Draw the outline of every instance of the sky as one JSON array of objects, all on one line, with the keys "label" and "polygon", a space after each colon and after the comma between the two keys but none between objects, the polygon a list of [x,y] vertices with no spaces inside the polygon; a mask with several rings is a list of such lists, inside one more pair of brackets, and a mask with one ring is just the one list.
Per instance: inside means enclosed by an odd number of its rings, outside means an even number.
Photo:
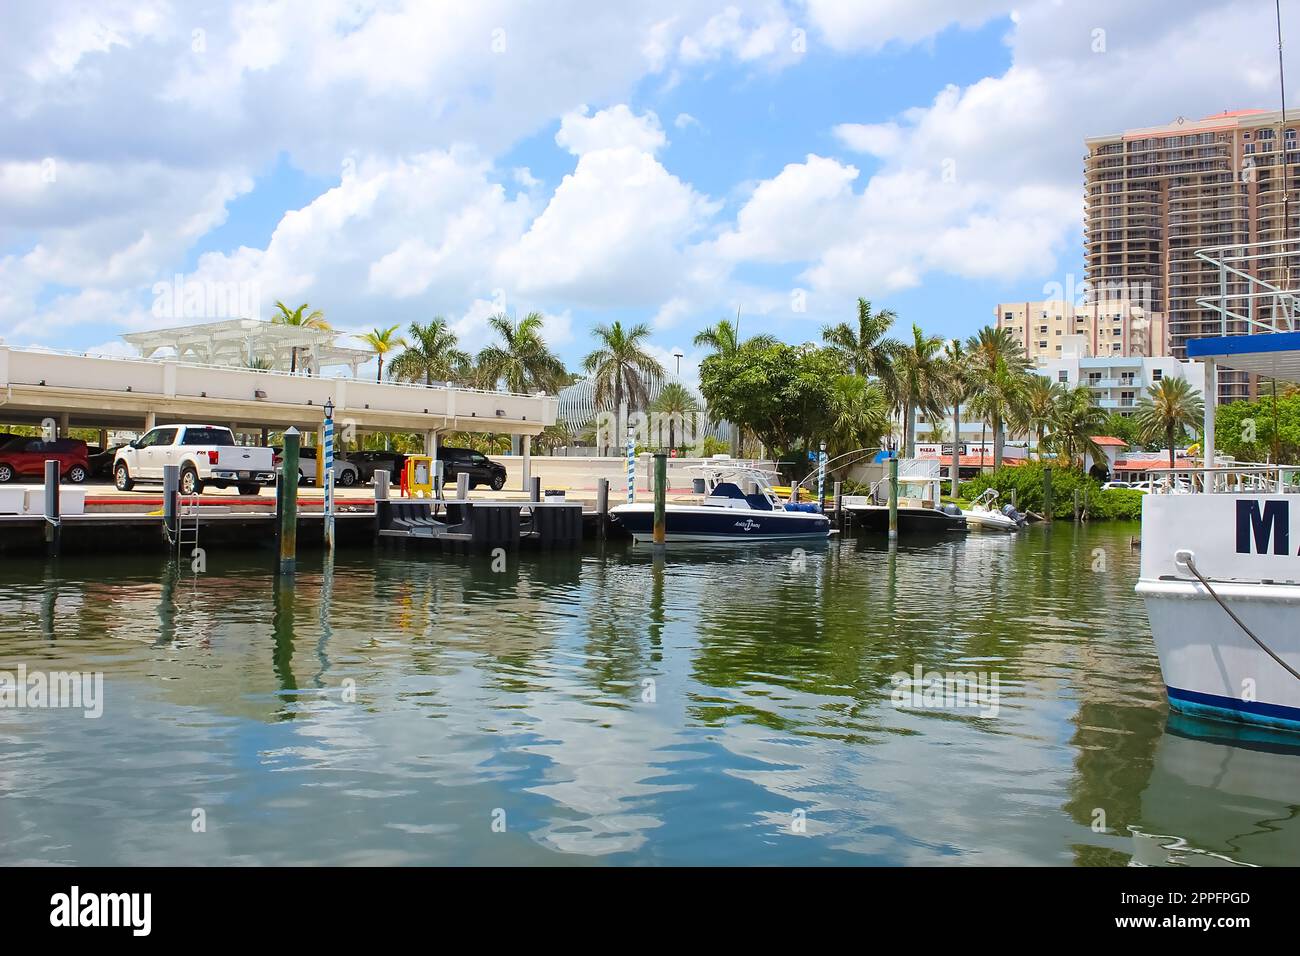
[{"label": "sky", "polygon": [[[819,340],[822,325],[853,319],[858,296],[898,313],[897,335],[916,323],[932,334],[963,336],[992,321],[997,301],[1035,299],[1082,281],[1082,163],[1085,137],[1279,102],[1273,5],[1259,0],[1024,0],[699,0],[475,0],[310,0],[0,3],[0,338],[7,344],[130,355],[120,334],[251,314],[269,319],[275,300],[318,307],[343,335],[444,316],[470,352],[489,344],[488,315],[543,313],[549,343],[572,368],[593,347],[590,330],[601,322],[647,323],[652,350],[691,381],[703,353],[691,343],[697,330],[739,313],[743,336],[765,331],[791,342]],[[1300,29],[1300,2],[1285,0],[1282,14]]]}]

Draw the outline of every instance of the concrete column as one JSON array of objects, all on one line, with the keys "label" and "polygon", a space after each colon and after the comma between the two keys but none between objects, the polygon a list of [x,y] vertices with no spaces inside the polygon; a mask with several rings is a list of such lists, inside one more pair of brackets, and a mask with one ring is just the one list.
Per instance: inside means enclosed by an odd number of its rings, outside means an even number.
[{"label": "concrete column", "polygon": [[62,438],[68,437],[70,425],[70,417],[69,413],[65,412],[60,414],[59,419],[59,433],[57,437]]},{"label": "concrete column", "polygon": [[437,437],[437,430],[430,429],[425,432],[425,454],[436,459]]},{"label": "concrete column", "polygon": [[156,413],[153,411],[148,411],[145,416],[145,422],[144,427],[145,431],[152,430],[156,425]]},{"label": "concrete column", "polygon": [[522,490],[529,490],[531,479],[531,436],[524,435],[520,437],[521,441],[522,461]]}]

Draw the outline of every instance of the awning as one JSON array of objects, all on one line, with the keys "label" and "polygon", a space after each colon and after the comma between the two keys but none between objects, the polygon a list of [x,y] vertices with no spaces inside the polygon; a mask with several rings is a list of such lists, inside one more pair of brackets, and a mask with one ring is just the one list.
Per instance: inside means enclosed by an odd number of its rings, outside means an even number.
[{"label": "awning", "polygon": [[1270,378],[1300,383],[1300,332],[1266,332],[1252,334],[1192,339],[1188,340],[1186,347],[1188,359],[1212,359],[1219,365],[1232,369]]}]

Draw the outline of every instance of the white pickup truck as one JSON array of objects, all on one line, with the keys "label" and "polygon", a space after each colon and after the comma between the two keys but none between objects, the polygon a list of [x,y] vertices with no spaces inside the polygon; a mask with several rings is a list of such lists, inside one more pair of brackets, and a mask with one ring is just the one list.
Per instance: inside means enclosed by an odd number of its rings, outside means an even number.
[{"label": "white pickup truck", "polygon": [[156,427],[116,452],[113,465],[114,483],[119,490],[128,491],[137,483],[162,483],[164,465],[173,464],[180,467],[179,481],[181,495],[200,495],[207,484],[217,488],[237,487],[240,494],[257,495],[265,484],[274,484],[273,449],[237,445],[230,429],[222,426],[191,424],[177,424]]}]

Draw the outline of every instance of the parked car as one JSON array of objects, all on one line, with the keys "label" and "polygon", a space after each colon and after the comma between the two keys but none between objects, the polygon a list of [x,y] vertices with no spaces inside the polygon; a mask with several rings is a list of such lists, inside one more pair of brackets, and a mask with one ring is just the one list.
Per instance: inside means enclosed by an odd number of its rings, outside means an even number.
[{"label": "parked car", "polygon": [[1130,483],[1126,481],[1107,481],[1102,486],[1102,490],[1123,489],[1133,489],[1134,486]]},{"label": "parked car", "polygon": [[270,448],[237,445],[230,428],[197,424],[179,424],[158,427],[116,451],[113,468],[115,484],[119,490],[128,491],[141,482],[162,483],[164,465],[172,464],[180,466],[180,492],[186,496],[201,494],[206,485],[218,488],[234,486],[244,495],[257,495],[265,484],[274,483],[273,453]]},{"label": "parked car", "polygon": [[127,445],[120,444],[111,446],[101,451],[97,446],[88,446],[91,477],[97,479],[111,479],[113,475],[113,467],[117,451]]},{"label": "parked car", "polygon": [[455,483],[459,475],[464,473],[469,475],[469,484],[471,488],[481,484],[487,484],[494,490],[501,490],[505,485],[508,474],[504,465],[491,460],[481,453],[471,449],[450,447],[441,447],[438,451],[438,459],[444,462],[444,484]]},{"label": "parked car", "polygon": [[345,453],[344,458],[357,466],[359,474],[358,478],[361,483],[373,483],[376,470],[388,470],[391,485],[396,486],[400,484],[401,475],[405,467],[406,455],[397,451],[383,450],[359,450]]},{"label": "parked car", "polygon": [[46,460],[53,459],[60,462],[60,477],[75,483],[83,482],[91,475],[86,441],[67,438],[48,441],[38,438],[16,437],[0,446],[0,483],[10,482],[21,476],[43,477]]},{"label": "parked car", "polygon": [[[312,445],[299,448],[299,483],[317,484],[317,461],[318,449]],[[358,483],[360,474],[358,466],[354,463],[336,456],[333,467],[336,486],[349,487]],[[277,445],[274,449],[274,465],[278,468],[282,463],[283,448]]]}]

